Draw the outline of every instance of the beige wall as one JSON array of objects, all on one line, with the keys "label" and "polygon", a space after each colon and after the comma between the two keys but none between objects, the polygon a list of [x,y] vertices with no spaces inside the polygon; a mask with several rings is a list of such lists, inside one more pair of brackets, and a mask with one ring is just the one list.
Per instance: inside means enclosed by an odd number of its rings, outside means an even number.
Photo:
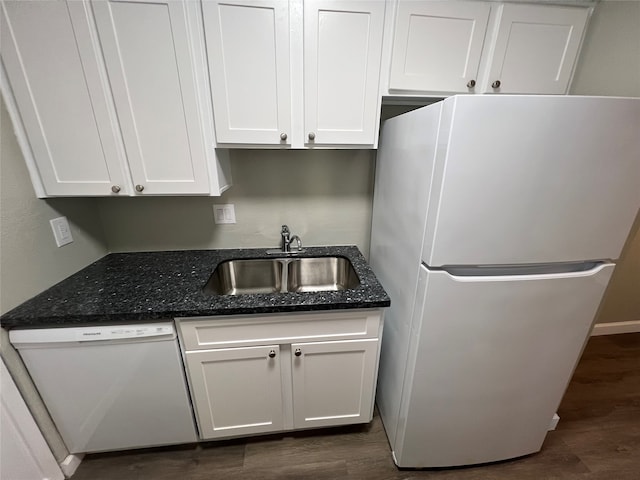
[{"label": "beige wall", "polygon": [[[1,130],[0,153],[0,313],[5,312],[103,256],[107,251],[102,232],[102,227],[96,214],[97,204],[95,199],[58,199],[42,200],[36,198],[4,104],[0,108],[0,126]],[[70,224],[74,242],[60,248],[56,247],[49,220],[61,216],[66,216]]]},{"label": "beige wall", "polygon": [[[598,323],[606,323],[630,321],[640,321],[640,229],[636,229],[634,233],[630,238],[611,280],[598,317]],[[640,224],[640,220],[635,223]]]},{"label": "beige wall", "polygon": [[[300,236],[305,245],[336,245],[355,244],[367,255],[369,245],[374,165],[374,152],[367,150],[323,150],[309,151],[237,150],[231,152],[233,186],[220,198],[178,197],[103,199],[100,203],[100,213],[110,251],[256,247],[277,247],[280,240],[279,232],[282,224],[288,224],[293,233]],[[237,223],[233,225],[214,225],[213,204],[234,203]]]},{"label": "beige wall", "polygon": [[[597,5],[590,23],[570,93],[584,95],[627,96],[640,97],[640,1],[614,1],[606,0]],[[640,234],[637,230],[639,221],[628,241],[611,281],[603,302],[597,322],[605,323],[640,320]]]},{"label": "beige wall", "polygon": [[589,24],[572,84],[571,94],[584,95],[627,96],[640,97],[640,0],[604,0],[597,4]]}]

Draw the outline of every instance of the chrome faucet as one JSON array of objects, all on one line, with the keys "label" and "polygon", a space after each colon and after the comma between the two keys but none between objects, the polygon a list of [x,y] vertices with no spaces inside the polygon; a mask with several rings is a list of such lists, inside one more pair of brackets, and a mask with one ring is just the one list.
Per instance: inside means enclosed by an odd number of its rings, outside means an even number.
[{"label": "chrome faucet", "polygon": [[291,253],[291,244],[295,239],[297,246],[297,250],[298,252],[302,251],[302,241],[298,235],[291,235],[290,228],[286,225],[282,225],[281,236],[281,243],[282,253]]},{"label": "chrome faucet", "polygon": [[[270,249],[265,251],[269,255],[283,255],[281,254],[292,255],[305,252],[302,247],[302,241],[298,235],[291,235],[291,231],[287,225],[282,225],[281,234],[281,245],[279,249]],[[292,251],[291,245],[294,241],[296,245]]]}]

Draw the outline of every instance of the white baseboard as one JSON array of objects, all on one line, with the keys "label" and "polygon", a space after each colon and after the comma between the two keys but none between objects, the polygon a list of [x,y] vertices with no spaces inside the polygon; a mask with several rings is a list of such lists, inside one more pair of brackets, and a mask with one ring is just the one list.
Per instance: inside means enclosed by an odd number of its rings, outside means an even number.
[{"label": "white baseboard", "polygon": [[607,335],[615,334],[628,333],[636,333],[640,332],[640,320],[635,320],[633,321],[618,322],[606,323],[600,323],[595,325],[592,331],[591,336]]},{"label": "white baseboard", "polygon": [[557,413],[554,413],[554,414],[548,428],[548,431],[552,431],[555,430],[559,422],[560,418]]},{"label": "white baseboard", "polygon": [[66,457],[64,461],[60,463],[60,467],[63,473],[67,479],[71,477],[79,466],[85,454],[71,454]]}]

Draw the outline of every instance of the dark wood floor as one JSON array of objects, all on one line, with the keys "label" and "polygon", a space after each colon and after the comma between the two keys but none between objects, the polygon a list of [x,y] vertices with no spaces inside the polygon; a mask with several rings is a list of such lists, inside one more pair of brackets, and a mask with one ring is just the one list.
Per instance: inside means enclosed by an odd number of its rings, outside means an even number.
[{"label": "dark wood floor", "polygon": [[256,438],[239,441],[209,443],[193,446],[105,454],[87,455],[72,480],[165,480],[262,479],[400,480],[421,479],[490,480],[508,479],[523,480],[563,479],[586,480],[640,480],[640,334],[624,334],[591,338],[559,410],[561,420],[557,430],[548,434],[541,452],[524,458],[477,467],[422,471],[397,469],[392,462],[390,451],[379,416],[370,425]]}]

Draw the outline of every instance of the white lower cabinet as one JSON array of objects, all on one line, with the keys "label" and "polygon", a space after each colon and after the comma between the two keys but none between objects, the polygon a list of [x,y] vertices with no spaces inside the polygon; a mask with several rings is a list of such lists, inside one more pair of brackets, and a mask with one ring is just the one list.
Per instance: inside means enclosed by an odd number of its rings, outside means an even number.
[{"label": "white lower cabinet", "polygon": [[[290,430],[361,423],[366,423],[372,419],[382,326],[381,310],[302,314],[286,314],[177,320],[197,422],[201,439],[216,439]],[[210,348],[214,346],[234,345],[228,348]]]},{"label": "white lower cabinet", "polygon": [[201,437],[206,438],[213,438],[264,433],[283,429],[282,392],[279,345],[254,347],[223,349],[189,352],[185,355],[193,399]]},{"label": "white lower cabinet", "polygon": [[376,359],[378,347],[378,339],[367,339],[333,342],[319,342],[294,344],[290,347],[292,351],[292,372],[294,428],[306,428],[369,422],[371,418],[375,388]]}]

